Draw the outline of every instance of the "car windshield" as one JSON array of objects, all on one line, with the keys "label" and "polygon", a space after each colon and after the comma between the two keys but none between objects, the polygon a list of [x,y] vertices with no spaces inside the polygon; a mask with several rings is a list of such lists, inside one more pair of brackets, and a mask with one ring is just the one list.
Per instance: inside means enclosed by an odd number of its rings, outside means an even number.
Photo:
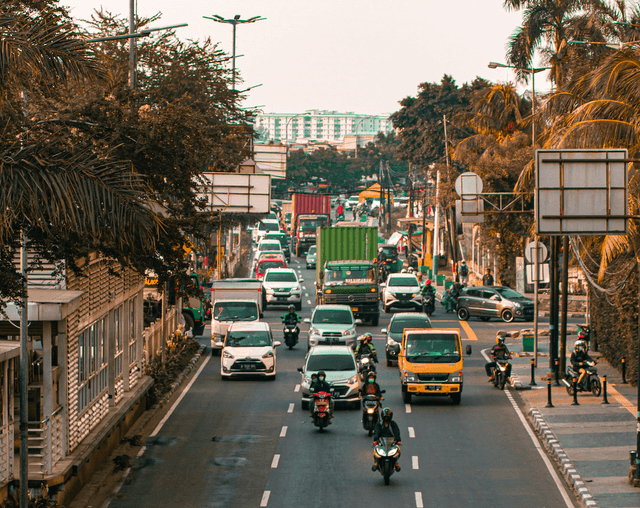
[{"label": "car windshield", "polygon": [[491,289],[493,289],[500,295],[504,298],[509,299],[519,299],[524,298],[526,297],[516,291],[509,288],[499,287],[494,287]]},{"label": "car windshield", "polygon": [[316,253],[316,246],[311,246],[309,249],[308,254],[311,255],[315,255]]},{"label": "car windshield", "polygon": [[330,309],[317,309],[314,313],[312,323],[315,324],[320,324],[324,323],[329,324],[353,324],[352,313],[348,310]]},{"label": "car windshield", "polygon": [[297,282],[296,275],[292,272],[272,272],[266,275],[265,282]]},{"label": "car windshield", "polygon": [[393,257],[397,256],[397,251],[395,247],[390,246],[388,247],[383,247],[381,248],[387,257]]},{"label": "car windshield", "polygon": [[261,252],[268,251],[277,251],[281,250],[281,245],[279,242],[275,241],[271,241],[269,242],[264,242],[260,243],[258,250]]},{"label": "car windshield", "polygon": [[306,370],[309,371],[318,371],[322,370],[327,371],[353,371],[356,369],[354,359],[349,355],[338,354],[330,355],[319,355],[311,355],[308,360]]},{"label": "car windshield", "polygon": [[364,267],[359,267],[356,266],[352,267],[340,267],[335,269],[325,270],[325,282],[328,283],[339,284],[362,283],[375,282],[375,272],[372,268],[368,269]]},{"label": "car windshield", "polygon": [[326,217],[320,217],[313,219],[300,219],[300,230],[306,232],[314,232],[318,226],[327,226],[328,222]]},{"label": "car windshield", "polygon": [[412,286],[419,287],[418,280],[414,277],[390,277],[388,286],[393,287],[398,287],[403,286],[401,287]]},{"label": "car windshield", "polygon": [[248,301],[246,302],[220,302],[216,303],[213,315],[215,320],[222,321],[241,321],[245,320],[250,321],[258,319],[258,314],[257,303]]},{"label": "car windshield", "polygon": [[389,330],[390,333],[402,333],[404,329],[421,328],[431,328],[431,324],[429,319],[425,316],[412,316],[410,317],[405,317],[394,319],[390,325]]},{"label": "car windshield", "polygon": [[259,228],[260,231],[279,231],[279,227],[278,223],[272,222],[261,222]]},{"label": "car windshield", "polygon": [[406,346],[405,353],[407,361],[411,362],[426,363],[434,363],[441,362],[446,363],[459,361],[460,357],[460,352],[457,345],[457,336],[452,334],[411,334],[406,340]]},{"label": "car windshield", "polygon": [[257,273],[259,274],[263,274],[268,270],[266,269],[275,268],[283,268],[284,264],[280,261],[270,261],[266,262],[261,262],[258,264]]},{"label": "car windshield", "polygon": [[225,346],[236,347],[262,347],[271,345],[271,340],[269,332],[264,330],[260,330],[244,331],[240,330],[238,331],[233,331],[228,333],[225,343]]}]

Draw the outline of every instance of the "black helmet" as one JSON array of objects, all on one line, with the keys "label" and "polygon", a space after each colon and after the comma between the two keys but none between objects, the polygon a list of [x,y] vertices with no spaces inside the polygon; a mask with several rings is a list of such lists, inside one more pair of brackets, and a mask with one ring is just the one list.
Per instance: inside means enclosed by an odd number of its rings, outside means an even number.
[{"label": "black helmet", "polygon": [[389,408],[384,408],[382,411],[382,418],[383,422],[387,423],[391,422],[391,421],[393,417],[393,411]]},{"label": "black helmet", "polygon": [[372,378],[376,379],[377,375],[375,371],[369,371],[367,375],[367,379]]},{"label": "black helmet", "polygon": [[288,308],[289,310],[290,311],[294,311],[295,309],[295,305],[291,304],[291,306],[290,304]]},{"label": "black helmet", "polygon": [[496,337],[496,343],[500,345],[503,345],[505,342],[505,338],[503,336],[500,336]]},{"label": "black helmet", "polygon": [[326,379],[326,375],[325,371],[319,371],[317,375],[318,379],[322,378],[322,380],[324,380]]}]

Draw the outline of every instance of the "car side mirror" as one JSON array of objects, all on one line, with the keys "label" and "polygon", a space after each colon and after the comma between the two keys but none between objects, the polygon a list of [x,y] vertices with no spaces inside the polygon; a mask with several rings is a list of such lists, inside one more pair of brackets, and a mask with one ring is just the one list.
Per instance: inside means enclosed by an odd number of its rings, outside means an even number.
[{"label": "car side mirror", "polygon": [[281,342],[279,341],[275,341],[273,344],[274,347],[277,347],[281,345]]},{"label": "car side mirror", "polygon": [[304,282],[304,279],[299,279],[299,282],[302,283]]},{"label": "car side mirror", "polygon": [[308,318],[304,318],[303,321],[305,323],[310,323],[310,319]]},{"label": "car side mirror", "polygon": [[355,322],[356,325],[360,325],[363,324],[362,320],[360,319],[356,319]]},{"label": "car side mirror", "polygon": [[385,328],[381,330],[382,335],[383,334],[388,332],[389,331]]},{"label": "car side mirror", "polygon": [[301,373],[302,373],[304,372],[302,367],[300,367],[296,370]]},{"label": "car side mirror", "polygon": [[467,345],[466,348],[466,353],[469,357],[472,353],[472,349],[471,345]]}]

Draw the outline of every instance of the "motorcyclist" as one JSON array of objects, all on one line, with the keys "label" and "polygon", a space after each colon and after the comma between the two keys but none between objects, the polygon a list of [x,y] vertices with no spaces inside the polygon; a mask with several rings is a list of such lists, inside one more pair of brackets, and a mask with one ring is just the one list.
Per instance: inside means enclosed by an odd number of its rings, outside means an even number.
[{"label": "motorcyclist", "polygon": [[286,325],[294,325],[295,327],[294,333],[296,341],[297,341],[299,334],[299,327],[296,325],[301,322],[299,315],[295,311],[295,305],[291,304],[288,308],[288,312],[282,318],[282,322]]},{"label": "motorcyclist", "polygon": [[340,203],[337,207],[337,214],[338,216],[343,215],[344,217],[345,210],[343,205],[341,204]]},{"label": "motorcyclist", "polygon": [[431,279],[426,279],[425,283],[421,289],[421,293],[423,297],[426,297],[430,295],[435,295],[436,291],[435,287],[432,284],[432,283]]},{"label": "motorcyclist", "polygon": [[582,340],[577,340],[574,344],[574,350],[571,355],[570,360],[572,367],[575,372],[579,372],[578,384],[581,383],[586,373],[586,362],[594,362],[593,358],[588,354],[586,346],[586,342]]},{"label": "motorcyclist", "polygon": [[[319,371],[315,380],[311,384],[309,390],[311,394],[322,392],[331,393],[332,385],[326,381],[326,373],[323,371]],[[333,417],[333,396],[329,400],[330,417]],[[310,411],[310,416],[313,416],[314,406],[314,400],[311,396]]]},{"label": "motorcyclist", "polygon": [[366,384],[362,387],[360,391],[363,396],[369,395],[373,395],[381,399],[382,399],[381,389],[379,385],[376,381],[376,372],[370,371],[367,376],[367,380]]},{"label": "motorcyclist", "polygon": [[[494,345],[490,353],[491,357],[493,360],[492,362],[488,362],[485,366],[486,372],[490,378],[488,382],[492,382],[494,379],[493,369],[496,367],[496,360],[505,360],[511,358],[511,354],[507,346],[506,346],[504,337],[498,336],[496,339],[496,345]],[[506,375],[508,379],[510,377],[511,369],[511,364],[507,364],[506,370],[507,368]]]},{"label": "motorcyclist", "polygon": [[[374,446],[380,438],[387,437],[394,438],[396,446],[402,446],[401,437],[399,428],[397,424],[393,419],[393,411],[389,408],[382,409],[381,420],[377,422],[377,423],[374,429]],[[397,460],[395,466],[396,471],[400,471],[400,467]],[[374,462],[371,470],[376,471],[378,467]]]},{"label": "motorcyclist", "polygon": [[370,354],[372,357],[375,363],[378,363],[377,354],[376,350],[372,342],[372,336],[370,333],[366,333],[357,339],[359,342],[355,350],[355,356],[358,361],[363,354]]}]

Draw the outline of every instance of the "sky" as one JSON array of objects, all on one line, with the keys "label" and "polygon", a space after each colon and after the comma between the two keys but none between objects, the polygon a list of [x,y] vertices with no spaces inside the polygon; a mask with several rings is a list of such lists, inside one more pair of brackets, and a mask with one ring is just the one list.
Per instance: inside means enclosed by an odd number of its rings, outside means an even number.
[{"label": "sky", "polygon": [[[244,105],[275,113],[297,113],[312,109],[331,110],[364,114],[390,114],[399,109],[402,98],[416,95],[419,83],[439,82],[444,74],[450,74],[459,85],[479,77],[495,82],[514,81],[513,71],[506,69],[488,69],[489,61],[505,62],[505,48],[509,37],[521,22],[522,12],[505,12],[502,0],[153,0],[136,0],[138,16],[149,17],[159,12],[163,15],[152,27],[188,23],[188,27],[177,29],[177,36],[182,39],[204,40],[209,36],[224,52],[232,53],[232,26],[202,18],[216,14],[225,18],[263,16],[265,20],[238,26],[236,42],[237,68],[243,81],[239,89],[262,85],[248,91]],[[61,4],[69,6],[75,20],[89,19],[95,8],[128,17],[130,0],[60,0]],[[549,87],[544,73],[536,76],[537,92]]]}]

